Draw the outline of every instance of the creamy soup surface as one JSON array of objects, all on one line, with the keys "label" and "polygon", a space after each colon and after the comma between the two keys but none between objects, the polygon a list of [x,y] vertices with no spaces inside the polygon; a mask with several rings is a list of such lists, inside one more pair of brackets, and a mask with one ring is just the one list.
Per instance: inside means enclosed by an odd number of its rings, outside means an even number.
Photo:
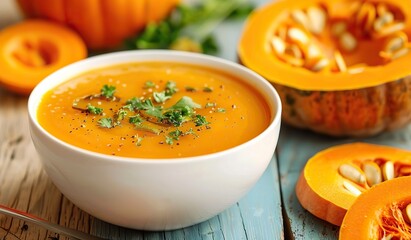
[{"label": "creamy soup surface", "polygon": [[167,62],[145,62],[117,65],[84,73],[54,88],[43,97],[37,115],[40,125],[53,135],[67,143],[92,151],[110,155],[143,158],[171,158],[195,156],[222,151],[243,143],[255,137],[267,128],[272,118],[268,105],[255,89],[233,76],[217,70],[191,65]]}]

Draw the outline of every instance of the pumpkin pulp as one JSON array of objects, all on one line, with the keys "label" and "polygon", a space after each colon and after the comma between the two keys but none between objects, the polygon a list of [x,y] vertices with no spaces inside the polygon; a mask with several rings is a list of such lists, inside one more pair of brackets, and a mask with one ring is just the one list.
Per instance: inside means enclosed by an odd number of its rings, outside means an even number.
[{"label": "pumpkin pulp", "polygon": [[360,240],[377,239],[409,239],[411,232],[411,223],[405,209],[411,202],[411,193],[409,189],[411,182],[411,177],[402,177],[379,184],[363,194],[355,201],[348,211],[340,228],[339,239],[343,240],[356,239]]}]

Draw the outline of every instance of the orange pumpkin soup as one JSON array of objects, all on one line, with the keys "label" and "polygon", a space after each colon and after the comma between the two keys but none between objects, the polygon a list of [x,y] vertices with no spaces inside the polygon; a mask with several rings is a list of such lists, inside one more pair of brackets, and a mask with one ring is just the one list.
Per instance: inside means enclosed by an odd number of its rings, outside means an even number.
[{"label": "orange pumpkin soup", "polygon": [[250,140],[262,132],[270,123],[271,115],[268,105],[255,89],[234,76],[216,70],[193,65],[165,62],[146,62],[142,63],[132,63],[113,66],[84,73],[54,88],[44,96],[39,106],[37,115],[39,123],[50,133],[63,141],[81,148],[105,154],[128,157],[149,158],[170,158],[196,156],[225,150]]}]

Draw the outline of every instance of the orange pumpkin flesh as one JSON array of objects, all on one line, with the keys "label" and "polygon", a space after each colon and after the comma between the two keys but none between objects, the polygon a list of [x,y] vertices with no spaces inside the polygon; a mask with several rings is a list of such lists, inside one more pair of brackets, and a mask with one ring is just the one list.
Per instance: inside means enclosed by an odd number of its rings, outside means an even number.
[{"label": "orange pumpkin flesh", "polygon": [[89,48],[95,50],[113,48],[120,46],[123,40],[134,35],[139,31],[143,29],[146,24],[151,21],[158,21],[166,17],[170,12],[179,2],[178,0],[164,0],[160,1],[144,0],[86,0],[55,0],[51,1],[47,0],[16,0],[25,16],[31,18],[41,18],[53,20],[70,27],[76,30],[86,43]]},{"label": "orange pumpkin flesh", "polygon": [[[348,20],[354,16],[349,10],[348,4],[356,1],[328,0],[317,0],[301,1],[283,0],[271,3],[253,13],[247,22],[238,46],[238,53],[240,60],[243,64],[261,74],[275,86],[280,95],[283,105],[283,121],[295,127],[310,129],[317,132],[335,136],[371,136],[386,130],[390,130],[402,127],[411,120],[411,83],[410,52],[404,56],[387,63],[378,57],[385,39],[358,39],[358,45],[355,51],[347,53],[341,50],[344,59],[349,67],[360,64],[364,65],[359,72],[339,71],[311,71],[305,68],[292,66],[274,55],[270,41],[280,25],[288,18],[291,11],[298,9],[306,9],[311,6],[320,6],[325,8],[328,14],[327,23],[324,31],[315,38],[326,52],[331,52],[338,48],[338,42],[331,37],[331,23],[341,18]],[[411,36],[411,2],[398,0],[366,1],[369,2],[382,2],[399,10],[404,17],[405,31],[406,35]]]},{"label": "orange pumpkin flesh", "polygon": [[36,84],[48,75],[58,69],[68,64],[86,57],[87,53],[86,46],[78,35],[69,29],[63,26],[41,20],[28,20],[6,28],[0,31],[0,51],[2,55],[0,58],[0,84],[6,88],[17,93],[24,94],[29,94]]},{"label": "orange pumpkin flesh", "polygon": [[361,163],[365,161],[378,158],[392,161],[396,165],[400,163],[411,165],[411,152],[391,147],[362,143],[352,143],[329,148],[318,153],[309,159],[297,182],[296,189],[296,194],[302,206],[314,215],[335,225],[341,225],[345,214],[357,197],[346,189],[342,183],[348,180],[339,174],[338,170],[341,165],[347,163]]},{"label": "orange pumpkin flesh", "polygon": [[[350,240],[354,239],[358,240],[381,239],[391,239],[387,236],[391,234],[392,239],[411,239],[411,224],[403,221],[404,216],[404,212],[399,213],[398,210],[403,210],[405,206],[411,202],[411,177],[400,177],[377,185],[361,195],[357,199],[352,205],[345,216],[340,229],[339,238],[341,240]],[[392,217],[386,217],[392,214],[385,214],[391,212],[393,208],[392,205],[400,208],[397,210],[396,220]],[[386,232],[386,238],[383,238],[384,234],[381,228],[381,224],[389,226],[390,232]],[[396,225],[401,225],[409,231],[399,232]],[[387,220],[382,220],[383,217]]]}]

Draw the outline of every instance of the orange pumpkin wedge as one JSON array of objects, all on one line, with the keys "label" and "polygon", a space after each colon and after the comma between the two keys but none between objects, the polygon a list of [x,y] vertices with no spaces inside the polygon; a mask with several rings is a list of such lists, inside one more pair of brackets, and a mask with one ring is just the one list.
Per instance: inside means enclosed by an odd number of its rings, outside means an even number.
[{"label": "orange pumpkin wedge", "polygon": [[340,0],[308,0],[304,1],[280,0],[268,4],[252,13],[245,25],[238,47],[238,57],[243,64],[262,75],[275,86],[282,100],[284,110],[282,114],[284,122],[296,127],[335,136],[371,136],[387,130],[400,128],[411,121],[411,53],[410,49],[411,23],[411,1],[395,0],[354,0],[350,1]]},{"label": "orange pumpkin wedge", "polygon": [[346,214],[340,229],[339,240],[350,240],[354,239],[358,240],[381,239],[411,239],[411,224],[410,220],[411,208],[411,177],[404,177],[396,179],[379,184],[357,198]]},{"label": "orange pumpkin wedge", "polygon": [[87,52],[86,47],[81,38],[73,31],[63,26],[42,20],[27,20],[12,26],[10,26],[0,31],[0,51],[2,54],[0,57],[0,85],[11,91],[24,95],[29,94],[34,87],[45,77],[56,70],[70,63],[87,57]]},{"label": "orange pumpkin wedge", "polygon": [[335,225],[341,225],[346,212],[357,198],[358,196],[381,183],[398,177],[411,175],[411,152],[392,147],[363,143],[350,143],[329,148],[318,153],[309,159],[300,175],[295,189],[297,197],[302,206],[311,213],[316,216]]}]

